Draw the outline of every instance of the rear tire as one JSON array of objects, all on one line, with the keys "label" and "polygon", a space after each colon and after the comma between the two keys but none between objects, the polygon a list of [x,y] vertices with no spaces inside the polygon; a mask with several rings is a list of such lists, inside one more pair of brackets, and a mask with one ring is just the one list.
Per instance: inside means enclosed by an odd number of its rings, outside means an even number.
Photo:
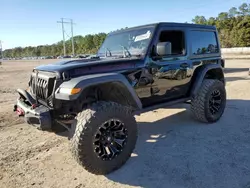
[{"label": "rear tire", "polygon": [[[97,174],[102,175],[107,174],[121,167],[130,157],[135,147],[137,139],[137,124],[134,117],[131,112],[129,108],[113,102],[107,102],[101,101],[91,105],[89,108],[84,110],[77,115],[75,125],[74,123],[72,127],[71,150],[73,156],[79,164],[83,166],[86,170],[93,174]],[[120,136],[118,139],[116,136]],[[117,138],[119,142],[116,142]],[[109,134],[111,136],[106,136]]]},{"label": "rear tire", "polygon": [[220,81],[218,80],[208,79],[204,79],[204,80],[197,94],[192,98],[191,103],[191,108],[192,114],[194,118],[202,122],[211,123],[218,121],[221,117],[223,115],[226,104],[226,92],[224,84]]}]

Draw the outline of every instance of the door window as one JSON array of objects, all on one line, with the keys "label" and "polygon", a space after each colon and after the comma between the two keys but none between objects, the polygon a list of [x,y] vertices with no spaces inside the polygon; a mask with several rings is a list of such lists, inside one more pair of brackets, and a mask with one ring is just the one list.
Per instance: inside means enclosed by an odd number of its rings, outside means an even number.
[{"label": "door window", "polygon": [[184,55],[186,54],[185,49],[185,44],[184,35],[183,31],[173,30],[175,31],[169,30],[165,30],[167,31],[162,31],[160,34],[158,43],[159,42],[171,42],[172,50],[170,51],[172,51],[171,55]]}]

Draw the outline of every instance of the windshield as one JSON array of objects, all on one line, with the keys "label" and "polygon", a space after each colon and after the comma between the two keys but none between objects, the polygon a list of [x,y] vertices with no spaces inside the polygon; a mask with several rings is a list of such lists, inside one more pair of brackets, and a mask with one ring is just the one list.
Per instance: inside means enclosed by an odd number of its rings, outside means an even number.
[{"label": "windshield", "polygon": [[128,54],[130,56],[144,55],[145,54],[153,34],[154,27],[148,27],[146,28],[142,28],[120,32],[108,35],[99,50],[97,54],[97,55],[101,57],[106,56],[124,56],[124,54]]}]

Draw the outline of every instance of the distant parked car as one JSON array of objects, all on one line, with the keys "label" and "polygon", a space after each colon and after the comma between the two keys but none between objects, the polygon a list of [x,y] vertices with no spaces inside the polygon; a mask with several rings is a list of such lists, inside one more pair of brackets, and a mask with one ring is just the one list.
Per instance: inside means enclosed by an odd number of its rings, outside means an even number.
[{"label": "distant parked car", "polygon": [[86,58],[89,59],[99,59],[99,56],[94,54],[90,55]]},{"label": "distant parked car", "polygon": [[65,56],[62,57],[64,58],[71,58],[71,56],[67,55]]},{"label": "distant parked car", "polygon": [[87,58],[89,56],[87,55],[78,55],[77,58]]}]

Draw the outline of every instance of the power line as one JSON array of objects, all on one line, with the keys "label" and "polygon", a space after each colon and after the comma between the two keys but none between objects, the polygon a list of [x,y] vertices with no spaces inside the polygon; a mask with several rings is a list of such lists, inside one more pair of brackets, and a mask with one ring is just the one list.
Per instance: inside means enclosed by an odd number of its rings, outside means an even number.
[{"label": "power line", "polygon": [[[64,56],[66,55],[66,51],[65,40],[65,34],[69,37],[66,31],[65,32],[64,24],[70,24],[71,26],[71,35],[72,49],[72,53],[73,57],[75,55],[74,48],[74,41],[73,28],[73,24],[76,24],[72,22],[74,21],[73,20],[68,18],[61,18],[61,21],[57,21],[57,23],[61,23],[62,25],[63,42],[63,46]],[[64,21],[66,19],[70,20],[70,22]]]}]

